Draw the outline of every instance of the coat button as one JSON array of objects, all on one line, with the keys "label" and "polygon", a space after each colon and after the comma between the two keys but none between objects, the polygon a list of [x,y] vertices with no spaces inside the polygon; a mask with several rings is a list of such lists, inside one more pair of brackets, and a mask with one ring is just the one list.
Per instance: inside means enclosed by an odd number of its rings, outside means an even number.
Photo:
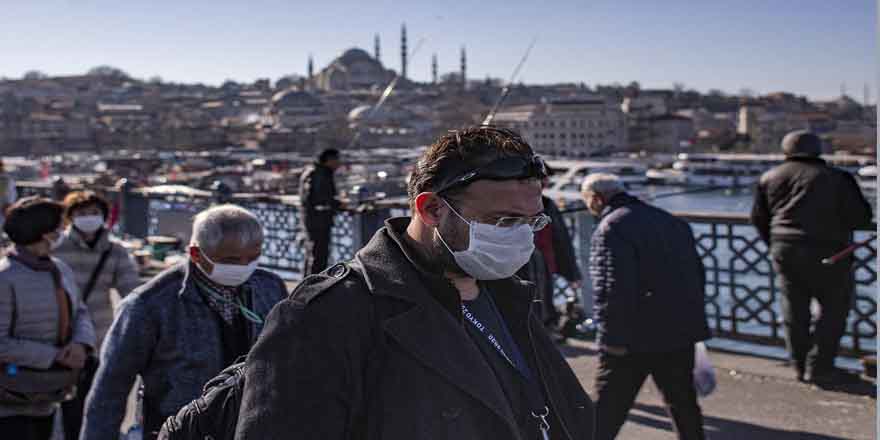
[{"label": "coat button", "polygon": [[649,297],[653,296],[653,292],[652,291],[648,291],[645,293],[645,297]]},{"label": "coat button", "polygon": [[460,408],[451,408],[444,410],[442,413],[443,417],[448,420],[452,420],[456,419],[460,416],[461,410]]}]

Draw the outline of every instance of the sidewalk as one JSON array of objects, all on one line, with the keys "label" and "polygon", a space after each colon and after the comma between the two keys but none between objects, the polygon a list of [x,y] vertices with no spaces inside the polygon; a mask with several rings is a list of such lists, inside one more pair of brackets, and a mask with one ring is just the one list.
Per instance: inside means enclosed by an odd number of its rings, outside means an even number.
[{"label": "sidewalk", "polygon": [[[710,356],[716,368],[718,387],[713,395],[700,402],[704,413],[707,438],[711,440],[739,439],[764,440],[874,439],[876,427],[874,390],[872,382],[850,387],[845,391],[828,391],[795,381],[791,370],[780,361],[750,356],[710,351]],[[618,440],[676,440],[675,434],[659,393],[649,379],[643,387]],[[591,397],[595,397],[593,382],[598,362],[595,343],[571,340],[566,346],[560,348]]]}]

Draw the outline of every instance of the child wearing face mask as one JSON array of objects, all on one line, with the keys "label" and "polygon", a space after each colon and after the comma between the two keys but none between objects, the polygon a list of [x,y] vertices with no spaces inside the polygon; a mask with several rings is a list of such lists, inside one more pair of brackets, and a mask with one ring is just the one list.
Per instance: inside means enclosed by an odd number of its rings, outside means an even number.
[{"label": "child wearing face mask", "polygon": [[0,328],[5,329],[0,336],[0,430],[5,438],[43,440],[51,437],[54,417],[60,402],[68,398],[89,355],[95,352],[95,334],[88,310],[81,298],[70,267],[52,255],[64,238],[62,215],[64,210],[62,205],[45,198],[29,197],[18,201],[8,209],[4,230],[14,244],[0,262]]},{"label": "child wearing face mask", "polygon": [[[104,198],[91,191],[74,191],[64,198],[64,221],[67,226],[61,237],[62,241],[54,254],[73,269],[76,284],[81,292],[81,296],[88,306],[93,319],[97,338],[97,347],[100,347],[113,319],[115,304],[140,284],[138,269],[133,257],[118,239],[112,236],[105,224],[110,212],[110,205]],[[78,439],[84,401],[89,389],[98,364],[96,356],[89,359],[83,379],[79,385],[77,398],[63,404],[63,411],[66,439]]]}]

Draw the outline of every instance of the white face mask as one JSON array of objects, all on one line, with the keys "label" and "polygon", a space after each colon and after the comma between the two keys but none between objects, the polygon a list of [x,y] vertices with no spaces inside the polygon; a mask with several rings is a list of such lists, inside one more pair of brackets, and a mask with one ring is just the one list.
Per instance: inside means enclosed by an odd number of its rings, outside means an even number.
[{"label": "white face mask", "polygon": [[469,225],[469,242],[468,249],[461,251],[453,251],[437,231],[441,241],[453,256],[458,266],[474,279],[481,280],[497,280],[511,277],[529,261],[534,250],[534,234],[530,225],[524,224],[512,227],[502,227],[467,220],[459,214],[446,202],[454,214]]},{"label": "white face mask", "polygon": [[88,215],[86,216],[75,216],[73,219],[73,223],[76,228],[81,231],[87,233],[93,233],[100,229],[104,224],[104,220],[103,216],[99,215]]},{"label": "white face mask", "polygon": [[235,287],[240,285],[247,281],[258,267],[258,259],[246,265],[220,264],[213,262],[204,252],[200,250],[201,256],[214,267],[210,274],[198,265],[200,270],[214,282],[221,285],[229,287]]}]

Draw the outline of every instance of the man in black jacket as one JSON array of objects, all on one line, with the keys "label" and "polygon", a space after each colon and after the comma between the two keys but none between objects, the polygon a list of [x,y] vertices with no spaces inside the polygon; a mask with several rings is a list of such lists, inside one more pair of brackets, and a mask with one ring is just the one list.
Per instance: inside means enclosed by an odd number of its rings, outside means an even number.
[{"label": "man in black jacket", "polygon": [[[819,157],[822,151],[821,139],[806,131],[796,131],[786,135],[781,144],[786,157],[785,162],[765,173],[757,185],[751,219],[762,239],[769,245],[774,269],[780,275],[787,344],[799,381],[808,379],[819,384],[829,384],[846,379],[846,375],[834,368],[834,363],[845,328],[854,289],[851,257],[832,265],[823,265],[821,261],[848,246],[854,228],[870,227],[872,215],[870,207],[853,176],[846,172],[829,166]],[[814,297],[821,305],[822,311],[812,335],[810,303]]]},{"label": "man in black jacket", "polygon": [[237,440],[267,440],[287,438],[332,440],[363,439],[555,439],[578,440],[591,438],[593,407],[579,381],[543,329],[533,302],[535,286],[511,276],[528,260],[533,250],[532,231],[548,225],[541,202],[540,178],[545,169],[526,142],[511,131],[481,127],[447,134],[434,143],[419,161],[408,186],[413,217],[391,219],[356,256],[354,262],[339,265],[303,281],[293,294],[269,315],[266,331],[249,356]]},{"label": "man in black jacket", "polygon": [[301,177],[299,192],[301,203],[301,220],[306,236],[303,276],[321,272],[327,267],[329,255],[329,249],[334,216],[342,205],[340,201],[336,199],[336,188],[334,180],[334,172],[342,165],[339,151],[334,149],[326,149],[320,153],[316,162],[310,167],[305,170]]},{"label": "man in black jacket", "polygon": [[600,219],[591,241],[590,271],[595,296],[594,315],[598,320],[599,370],[596,381],[597,431],[596,440],[611,440],[617,435],[645,379],[650,375],[663,395],[680,439],[704,439],[701,414],[693,381],[695,354],[694,343],[710,338],[704,307],[705,273],[690,226],[667,212],[649,205],[626,193],[623,185],[615,175],[594,174],[587,177],[582,185],[583,196],[589,211]]}]

